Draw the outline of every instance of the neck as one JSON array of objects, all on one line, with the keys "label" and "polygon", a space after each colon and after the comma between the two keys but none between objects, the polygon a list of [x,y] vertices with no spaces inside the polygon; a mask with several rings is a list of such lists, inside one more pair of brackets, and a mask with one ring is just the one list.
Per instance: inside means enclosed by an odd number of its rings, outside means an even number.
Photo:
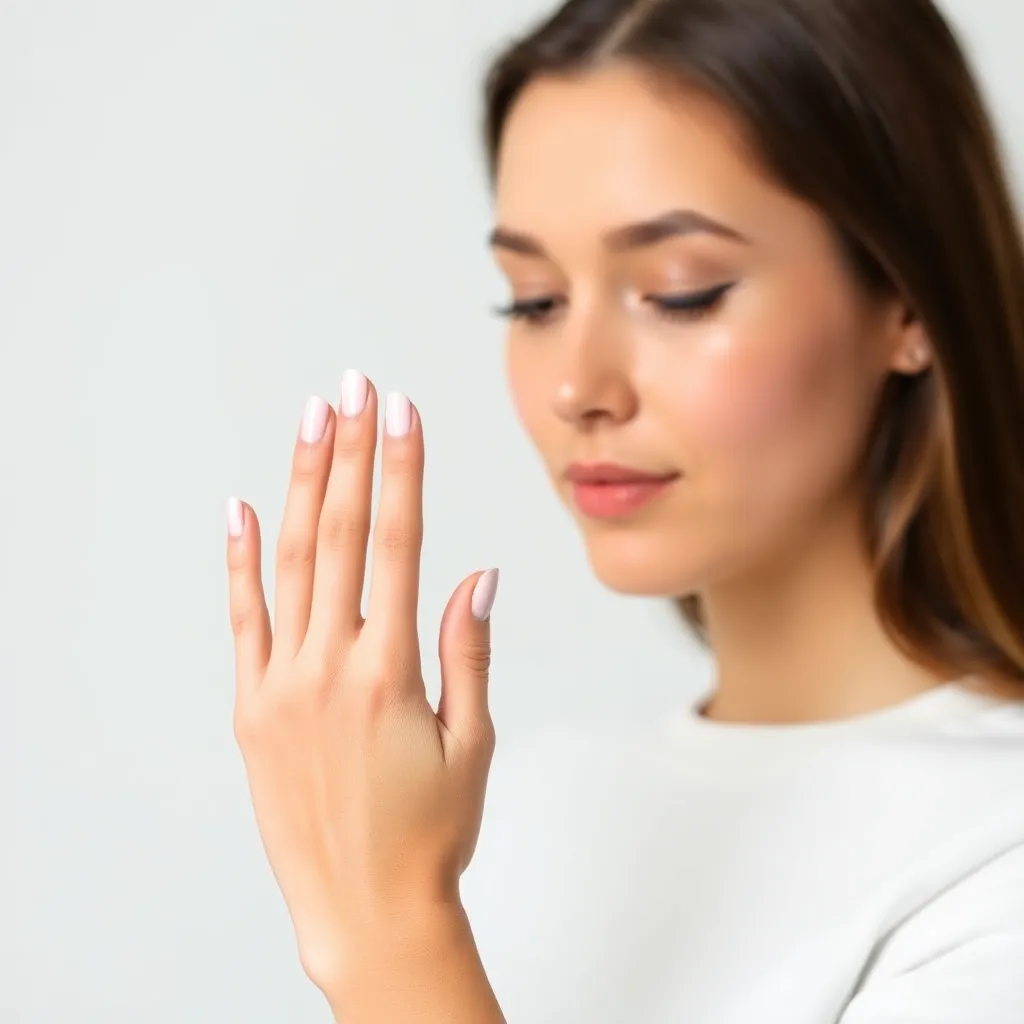
[{"label": "neck", "polygon": [[847,513],[824,526],[815,536],[801,535],[796,555],[780,558],[757,574],[713,588],[701,595],[718,670],[716,691],[704,711],[707,717],[724,721],[758,723],[792,723],[828,720],[876,711],[914,697],[952,678],[921,667],[904,654],[886,633],[873,607],[872,576],[854,513]]}]

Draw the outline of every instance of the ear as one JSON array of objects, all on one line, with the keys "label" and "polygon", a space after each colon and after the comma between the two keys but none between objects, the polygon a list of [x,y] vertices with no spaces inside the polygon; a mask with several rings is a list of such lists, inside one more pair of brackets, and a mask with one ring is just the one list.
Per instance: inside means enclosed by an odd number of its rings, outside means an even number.
[{"label": "ear", "polygon": [[893,372],[911,376],[915,376],[931,368],[933,358],[932,345],[926,330],[914,311],[901,302],[895,311],[894,328],[890,335],[888,369]]}]

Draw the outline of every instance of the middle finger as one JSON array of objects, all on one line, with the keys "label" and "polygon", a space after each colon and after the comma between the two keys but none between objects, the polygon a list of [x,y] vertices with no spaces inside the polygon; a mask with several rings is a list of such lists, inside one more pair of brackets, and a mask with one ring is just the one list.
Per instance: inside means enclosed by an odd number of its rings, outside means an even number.
[{"label": "middle finger", "polygon": [[354,635],[361,623],[361,603],[364,581],[371,513],[374,456],[376,447],[377,395],[369,381],[357,371],[349,370],[344,375],[330,473],[319,525],[309,634],[318,642],[344,640]]}]

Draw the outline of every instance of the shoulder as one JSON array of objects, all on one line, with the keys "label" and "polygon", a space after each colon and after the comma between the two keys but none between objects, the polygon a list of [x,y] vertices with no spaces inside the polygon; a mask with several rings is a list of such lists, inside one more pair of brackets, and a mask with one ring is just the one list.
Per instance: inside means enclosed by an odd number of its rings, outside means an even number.
[{"label": "shoulder", "polygon": [[873,1024],[897,1020],[925,1020],[939,1024],[1009,1024],[1024,1020],[1024,888],[1024,841],[994,855],[939,892],[883,937],[876,950],[867,974],[839,1024]]}]

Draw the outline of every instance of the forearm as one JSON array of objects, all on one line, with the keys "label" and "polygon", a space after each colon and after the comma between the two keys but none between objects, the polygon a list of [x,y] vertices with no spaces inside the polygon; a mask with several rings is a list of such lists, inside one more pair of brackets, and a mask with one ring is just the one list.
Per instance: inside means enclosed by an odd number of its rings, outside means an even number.
[{"label": "forearm", "polygon": [[337,1024],[506,1024],[482,964],[467,916],[460,906],[425,916],[400,937],[394,931],[363,942],[347,979],[338,991],[327,993]]}]

